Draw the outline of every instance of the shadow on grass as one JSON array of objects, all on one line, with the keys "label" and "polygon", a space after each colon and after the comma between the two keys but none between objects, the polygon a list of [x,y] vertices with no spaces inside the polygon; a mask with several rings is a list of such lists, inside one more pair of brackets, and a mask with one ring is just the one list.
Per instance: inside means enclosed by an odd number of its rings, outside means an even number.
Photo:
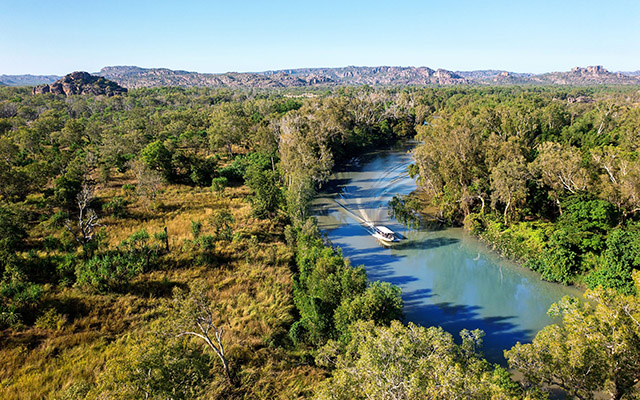
[{"label": "shadow on grass", "polygon": [[170,281],[166,279],[162,280],[151,280],[134,282],[130,283],[128,290],[125,292],[141,297],[171,298],[174,287],[178,287],[184,290],[188,290],[188,285],[184,283]]}]

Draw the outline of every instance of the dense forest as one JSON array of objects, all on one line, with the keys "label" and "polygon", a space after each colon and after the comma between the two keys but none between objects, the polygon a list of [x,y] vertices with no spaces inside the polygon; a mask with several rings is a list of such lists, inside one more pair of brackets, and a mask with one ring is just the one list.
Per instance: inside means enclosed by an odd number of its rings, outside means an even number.
[{"label": "dense forest", "polygon": [[418,138],[424,142],[415,152],[416,160],[413,171],[446,220],[465,224],[471,231],[492,243],[507,255],[525,261],[527,266],[541,273],[544,279],[566,283],[582,283],[591,288],[602,286],[630,294],[635,292],[631,273],[640,265],[640,241],[638,215],[640,208],[640,161],[638,157],[640,122],[639,95],[634,91],[601,90],[597,92],[576,93],[571,96],[553,91],[526,91],[516,94],[503,91],[479,92],[450,97],[426,123],[418,128]]},{"label": "dense forest", "polygon": [[[640,264],[640,163],[638,156],[640,113],[638,88],[474,88],[470,87],[375,89],[366,86],[313,91],[289,90],[138,89],[116,96],[33,94],[26,88],[0,88],[0,358],[0,391],[2,398],[286,398],[313,397],[321,399],[413,398],[546,398],[545,384],[555,384],[579,399],[607,391],[613,399],[634,398],[640,373],[640,303],[633,277]],[[440,220],[463,225],[508,256],[519,259],[546,279],[589,286],[590,304],[566,298],[551,309],[565,323],[546,327],[531,344],[519,344],[505,353],[510,366],[526,377],[516,383],[504,367],[489,364],[481,355],[482,331],[461,331],[459,340],[440,328],[402,324],[402,298],[396,285],[369,281],[363,266],[353,266],[320,233],[307,207],[336,164],[382,144],[415,137],[422,143],[414,150],[415,164],[409,169],[424,190],[410,197],[397,199],[393,212],[409,223],[418,211],[416,197],[439,209]]]}]

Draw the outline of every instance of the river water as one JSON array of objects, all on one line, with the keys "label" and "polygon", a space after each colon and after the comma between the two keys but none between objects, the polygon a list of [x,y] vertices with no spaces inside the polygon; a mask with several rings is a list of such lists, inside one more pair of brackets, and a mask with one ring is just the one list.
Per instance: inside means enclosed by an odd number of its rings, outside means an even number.
[{"label": "river water", "polygon": [[[370,280],[382,280],[400,286],[404,302],[405,321],[427,326],[441,326],[456,337],[461,329],[482,329],[485,333],[483,351],[489,361],[504,364],[503,350],[511,348],[517,341],[529,342],[541,328],[555,321],[546,314],[549,306],[567,294],[582,298],[582,293],[576,289],[541,281],[539,275],[515,263],[502,259],[483,244],[459,228],[409,230],[388,217],[388,203],[395,194],[407,194],[416,189],[416,182],[407,175],[407,167],[412,161],[409,153],[410,145],[406,144],[392,148],[373,152],[354,160],[333,175],[313,204],[313,212],[317,216],[320,228],[354,265],[364,265]],[[407,238],[386,247],[372,236],[367,223],[386,226]]]}]

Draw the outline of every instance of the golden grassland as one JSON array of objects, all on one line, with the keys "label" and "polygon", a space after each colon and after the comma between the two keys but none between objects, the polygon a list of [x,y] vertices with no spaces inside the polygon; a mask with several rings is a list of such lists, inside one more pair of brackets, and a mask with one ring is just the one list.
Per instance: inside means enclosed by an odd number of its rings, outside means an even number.
[{"label": "golden grassland", "polygon": [[[140,229],[145,229],[152,235],[167,228],[170,252],[160,258],[160,268],[137,277],[123,294],[96,294],[84,292],[79,289],[46,287],[45,304],[38,312],[53,307],[58,314],[58,323],[45,328],[32,326],[17,331],[9,330],[0,333],[0,398],[7,400],[33,398],[54,398],[79,381],[92,387],[108,361],[124,356],[127,350],[123,338],[128,335],[146,335],[157,318],[161,305],[169,300],[174,286],[186,286],[191,280],[202,279],[211,287],[210,295],[219,307],[221,319],[225,321],[224,345],[241,383],[235,388],[224,387],[221,367],[217,359],[211,372],[212,380],[205,398],[297,398],[307,396],[314,384],[324,378],[324,373],[306,362],[304,356],[278,345],[293,321],[292,274],[293,251],[284,243],[283,223],[277,219],[265,220],[253,218],[247,197],[250,191],[246,186],[228,187],[223,195],[216,195],[206,188],[173,185],[166,187],[153,208],[142,199],[133,199],[124,218],[104,217],[108,246],[113,247]],[[228,209],[234,217],[233,240],[216,242],[213,260],[197,262],[198,250],[192,240],[191,221],[202,221],[202,234],[212,233],[209,218],[216,210]],[[98,196],[104,202],[117,195],[124,196],[121,185],[128,180],[120,176],[110,186],[99,189]]]}]

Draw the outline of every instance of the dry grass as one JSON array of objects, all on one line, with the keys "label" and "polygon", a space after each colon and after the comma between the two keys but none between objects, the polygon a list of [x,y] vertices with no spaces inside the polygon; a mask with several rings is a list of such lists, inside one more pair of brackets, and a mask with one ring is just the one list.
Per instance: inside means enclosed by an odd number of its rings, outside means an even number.
[{"label": "dry grass", "polygon": [[[127,351],[120,338],[128,334],[139,334],[149,328],[157,316],[159,307],[171,294],[171,288],[176,285],[185,285],[195,279],[204,279],[211,288],[211,295],[221,307],[221,314],[228,323],[226,337],[228,353],[238,372],[241,384],[236,390],[220,389],[214,384],[222,377],[217,364],[212,373],[214,377],[207,398],[298,398],[306,395],[316,382],[324,378],[323,371],[309,365],[294,353],[277,345],[293,321],[292,284],[290,266],[294,253],[282,243],[282,224],[271,220],[258,220],[251,217],[246,186],[227,188],[224,196],[217,196],[208,190],[176,185],[167,187],[161,195],[156,206],[151,208],[143,199],[137,199],[127,206],[128,217],[119,219],[104,218],[108,233],[108,246],[113,247],[141,228],[152,234],[167,228],[171,252],[163,257],[160,269],[143,275],[136,279],[127,293],[102,295],[84,293],[74,289],[49,289],[46,296],[47,307],[53,307],[67,318],[60,330],[40,329],[32,327],[19,331],[5,331],[0,334],[0,399],[51,398],[74,383],[83,382],[93,386],[108,360],[122,356]],[[203,221],[203,234],[211,234],[210,216],[219,209],[228,209],[235,218],[233,242],[216,242],[215,264],[195,265],[196,252],[192,245],[191,221]],[[127,183],[126,177],[117,177],[116,184],[102,189],[98,195],[106,202],[113,196],[124,196],[119,184]]]}]

